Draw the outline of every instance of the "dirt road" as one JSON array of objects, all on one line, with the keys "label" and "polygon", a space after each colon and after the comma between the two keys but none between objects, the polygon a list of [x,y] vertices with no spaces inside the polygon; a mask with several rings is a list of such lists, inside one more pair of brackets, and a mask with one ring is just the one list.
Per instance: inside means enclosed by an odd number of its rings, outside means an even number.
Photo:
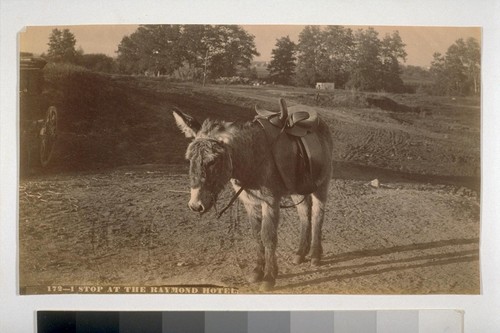
[{"label": "dirt road", "polygon": [[[246,283],[246,275],[251,270],[254,259],[254,245],[243,209],[238,204],[217,221],[212,213],[201,217],[187,211],[187,177],[182,169],[164,169],[157,166],[146,166],[141,168],[118,170],[107,173],[92,173],[27,179],[20,184],[20,240],[21,284],[26,292],[44,292],[39,286],[118,286],[213,285],[237,288],[240,293],[258,293],[257,286]],[[335,179],[332,183],[323,234],[324,261],[321,267],[312,267],[307,263],[295,267],[292,262],[299,235],[297,215],[294,209],[283,210],[279,234],[278,261],[280,272],[275,293],[398,294],[479,293],[479,200],[475,192],[463,187],[409,183],[382,183],[380,188],[369,187],[364,181]],[[226,203],[230,194],[227,190],[218,205]]]}]

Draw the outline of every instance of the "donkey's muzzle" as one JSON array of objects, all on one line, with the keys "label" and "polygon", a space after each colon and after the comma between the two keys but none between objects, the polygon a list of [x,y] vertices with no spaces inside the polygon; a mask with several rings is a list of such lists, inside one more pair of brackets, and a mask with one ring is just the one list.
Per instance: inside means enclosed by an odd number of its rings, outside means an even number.
[{"label": "donkey's muzzle", "polygon": [[205,211],[205,207],[200,203],[194,203],[190,202],[188,205],[191,210],[195,212],[202,213]]},{"label": "donkey's muzzle", "polygon": [[192,188],[191,191],[191,197],[189,202],[188,205],[191,210],[195,212],[202,213],[205,211],[205,207],[202,202],[200,194],[200,189],[198,188]]}]

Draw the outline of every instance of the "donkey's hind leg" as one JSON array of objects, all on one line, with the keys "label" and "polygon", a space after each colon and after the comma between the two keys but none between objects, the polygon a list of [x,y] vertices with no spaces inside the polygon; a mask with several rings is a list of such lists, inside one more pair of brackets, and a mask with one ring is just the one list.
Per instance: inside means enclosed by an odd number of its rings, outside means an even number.
[{"label": "donkey's hind leg", "polygon": [[328,182],[325,182],[317,191],[312,194],[312,201],[311,222],[312,226],[311,231],[312,235],[311,248],[311,264],[315,266],[319,266],[321,262],[322,248],[321,242],[322,234],[322,226],[324,218],[326,202],[328,194]]},{"label": "donkey's hind leg", "polygon": [[301,196],[303,195],[292,195],[292,201],[296,206],[300,221],[301,227],[299,243],[298,249],[294,258],[294,264],[300,264],[304,262],[306,255],[310,252],[311,238],[311,195]]}]

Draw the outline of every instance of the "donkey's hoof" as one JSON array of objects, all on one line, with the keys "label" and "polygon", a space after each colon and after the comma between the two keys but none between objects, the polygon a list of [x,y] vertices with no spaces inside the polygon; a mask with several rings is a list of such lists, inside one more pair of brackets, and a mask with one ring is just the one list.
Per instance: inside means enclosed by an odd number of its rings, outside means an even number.
[{"label": "donkey's hoof", "polygon": [[320,266],[321,264],[321,259],[319,258],[312,258],[311,261],[311,265],[314,266]]},{"label": "donkey's hoof", "polygon": [[294,260],[293,258],[293,263],[296,265],[298,265],[304,262],[305,261],[305,257],[301,255],[295,255]]},{"label": "donkey's hoof", "polygon": [[259,288],[261,292],[267,292],[272,291],[275,285],[275,281],[264,281],[260,283],[260,288]]},{"label": "donkey's hoof", "polygon": [[264,274],[263,273],[261,270],[255,269],[249,274],[248,278],[248,282],[252,283],[261,282],[263,279]]}]

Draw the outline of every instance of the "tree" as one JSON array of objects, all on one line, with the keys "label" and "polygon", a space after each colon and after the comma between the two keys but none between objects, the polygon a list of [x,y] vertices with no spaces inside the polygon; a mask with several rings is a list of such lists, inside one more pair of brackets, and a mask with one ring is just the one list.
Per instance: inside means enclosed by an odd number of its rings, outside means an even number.
[{"label": "tree", "polygon": [[461,38],[460,38],[448,48],[445,58],[445,67],[452,86],[452,91],[457,94],[479,94],[480,61],[480,46],[476,39],[470,38],[465,41]]},{"label": "tree", "polygon": [[48,44],[49,48],[47,52],[47,57],[50,61],[57,62],[65,62],[74,63],[77,55],[77,52],[75,48],[76,40],[74,34],[68,29],[63,29],[62,31],[56,28],[57,29],[53,29],[49,37],[49,42]]},{"label": "tree", "polygon": [[438,95],[449,95],[448,84],[450,80],[447,76],[445,58],[440,52],[436,52],[433,54],[433,58],[429,72],[430,72],[434,82],[434,87],[433,92]]},{"label": "tree", "polygon": [[183,66],[178,69],[178,72],[183,79],[189,78],[196,79],[200,78],[207,73],[209,44],[207,42],[207,36],[210,35],[210,31],[211,27],[208,25],[184,25],[182,30],[179,47],[183,50]]},{"label": "tree", "polygon": [[359,90],[376,91],[383,87],[383,79],[381,75],[383,68],[383,63],[379,57],[382,45],[382,44],[378,37],[378,32],[371,27],[366,30],[358,30],[355,35],[355,41],[354,58],[352,64],[348,86]]},{"label": "tree", "polygon": [[480,91],[480,47],[478,42],[474,38],[470,38],[465,41],[461,38],[451,45],[444,56],[438,53],[434,53],[434,59],[431,65],[430,71],[434,79],[434,92],[439,94],[454,95],[463,95],[478,94]]},{"label": "tree", "polygon": [[129,36],[125,36],[120,43],[118,47],[118,61],[120,70],[126,73],[142,74],[149,73],[154,75],[169,74],[182,65],[182,55],[179,43],[181,33],[179,25],[144,25],[139,27],[136,31]]},{"label": "tree", "polygon": [[400,65],[399,60],[406,61],[407,54],[405,50],[405,44],[403,43],[398,31],[396,31],[391,34],[386,34],[380,45],[380,52],[382,76],[382,86],[384,90],[394,92],[404,92],[404,84],[400,76],[402,72]]},{"label": "tree", "polygon": [[318,76],[323,80],[329,82],[334,82],[336,87],[344,87],[349,77],[349,71],[353,60],[354,42],[354,37],[351,29],[340,26],[327,26],[322,33],[322,50],[318,68],[321,74]]},{"label": "tree", "polygon": [[251,35],[238,25],[217,25],[211,27],[208,31],[204,40],[207,51],[206,57],[208,74],[211,78],[224,77],[229,77],[234,76],[249,68],[253,57],[259,55],[256,48],[253,35]]},{"label": "tree", "polygon": [[459,95],[465,93],[466,87],[466,81],[467,77],[466,73],[466,69],[463,62],[463,58],[465,57],[466,49],[465,43],[462,39],[458,39],[455,43],[450,46],[447,51],[444,60],[445,68],[447,79],[446,85],[448,86],[448,93],[455,94]]},{"label": "tree", "polygon": [[289,35],[276,40],[275,48],[272,51],[272,59],[268,65],[268,69],[270,73],[270,79],[275,82],[281,84],[289,85],[293,84],[293,79],[295,71],[296,63],[295,64],[296,59],[295,55],[296,51],[296,44],[290,40]]},{"label": "tree", "polygon": [[465,71],[469,82],[472,86],[471,92],[477,96],[480,92],[480,84],[481,62],[481,51],[479,42],[474,38],[468,38],[466,42],[464,55],[463,60],[463,64],[466,70]]},{"label": "tree", "polygon": [[318,80],[319,76],[318,63],[319,65],[319,57],[321,53],[321,47],[322,41],[320,28],[317,26],[306,26],[299,35],[297,63],[296,79],[298,84],[304,86],[314,86]]}]

